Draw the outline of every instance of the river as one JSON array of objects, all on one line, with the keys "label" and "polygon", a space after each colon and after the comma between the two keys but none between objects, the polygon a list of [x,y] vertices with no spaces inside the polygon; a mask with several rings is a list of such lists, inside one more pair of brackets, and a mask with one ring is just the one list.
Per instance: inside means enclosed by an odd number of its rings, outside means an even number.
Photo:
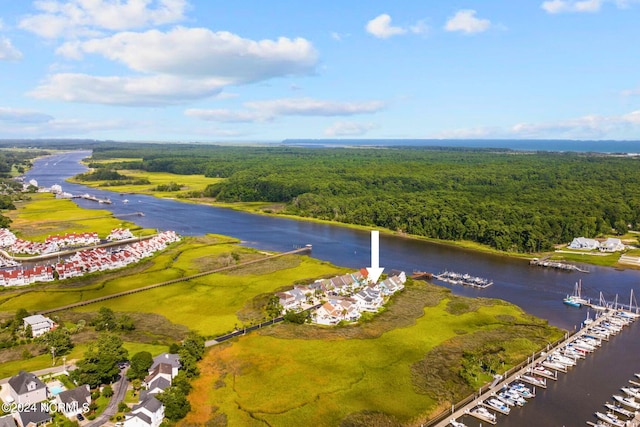
[{"label": "river", "polygon": [[[245,245],[266,250],[283,251],[307,244],[313,245],[312,257],[355,269],[370,265],[370,232],[333,225],[251,214],[227,209],[186,203],[143,195],[123,194],[87,188],[81,185],[66,183],[64,179],[87,170],[79,161],[91,153],[87,151],[79,151],[38,159],[26,176],[27,180],[35,178],[40,186],[62,185],[64,191],[74,194],[88,193],[101,198],[110,198],[113,204],[99,204],[88,200],[74,199],[81,207],[111,210],[116,216],[146,228],[175,231],[183,235],[223,234],[239,238]],[[494,285],[482,290],[445,284],[457,294],[474,297],[500,298],[518,305],[531,314],[548,320],[550,324],[570,330],[579,326],[586,316],[586,309],[576,309],[562,304],[562,298],[573,291],[576,282],[581,279],[583,296],[597,299],[600,291],[609,302],[618,295],[619,301],[629,304],[630,291],[639,289],[640,271],[583,265],[590,273],[565,272],[539,267],[530,267],[526,260],[475,252],[451,246],[383,234],[380,238],[380,265],[388,269],[399,269],[410,273],[417,270],[435,273],[448,270],[491,279]],[[640,325],[635,324],[625,330],[545,390],[523,408],[514,410],[509,417],[500,416],[498,425],[510,427],[547,426],[584,426],[586,421],[595,421],[594,411],[604,411],[602,405],[640,369]],[[474,419],[464,419],[468,426],[479,425]],[[142,212],[145,216],[136,216],[135,212]]]}]

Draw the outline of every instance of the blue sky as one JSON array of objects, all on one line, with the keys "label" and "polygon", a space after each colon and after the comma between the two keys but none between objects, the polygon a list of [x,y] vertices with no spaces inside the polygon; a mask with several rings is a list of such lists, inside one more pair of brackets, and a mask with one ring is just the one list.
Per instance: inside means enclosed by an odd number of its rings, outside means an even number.
[{"label": "blue sky", "polygon": [[400,0],[221,1],[213,0],[0,0],[0,138],[80,138],[155,141],[277,141],[287,138],[379,138],[640,139],[640,0]]}]

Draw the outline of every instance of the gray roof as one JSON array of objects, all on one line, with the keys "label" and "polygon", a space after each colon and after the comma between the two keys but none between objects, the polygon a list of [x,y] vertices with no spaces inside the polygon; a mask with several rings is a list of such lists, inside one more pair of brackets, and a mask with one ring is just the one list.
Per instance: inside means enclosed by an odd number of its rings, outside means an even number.
[{"label": "gray roof", "polygon": [[81,407],[83,403],[90,402],[91,393],[88,385],[83,385],[70,390],[66,390],[58,394],[59,398],[62,403],[72,404],[74,402],[78,402],[78,406]]},{"label": "gray roof", "polygon": [[52,320],[42,315],[38,314],[29,316],[23,318],[23,321],[27,323],[27,324],[34,325],[41,323],[53,323]]},{"label": "gray roof", "polygon": [[155,367],[161,363],[167,363],[174,367],[179,368],[181,367],[180,359],[178,354],[166,353],[166,352],[157,356],[153,359],[153,363],[149,370],[151,372]]},{"label": "gray roof", "polygon": [[47,412],[42,410],[42,408],[40,405],[36,405],[34,409],[31,405],[28,411],[22,412],[18,412],[18,416],[23,426],[27,426],[29,423],[38,424],[50,421],[53,417]]},{"label": "gray roof", "polygon": [[6,415],[1,417],[0,418],[0,427],[16,427],[16,424],[14,419],[12,415]]},{"label": "gray roof", "polygon": [[141,412],[137,412],[139,413],[132,414],[131,417],[132,418],[136,417],[139,418],[144,421],[147,425],[151,425],[151,418],[145,414]]},{"label": "gray roof", "polygon": [[157,388],[164,391],[167,388],[171,385],[170,381],[163,377],[159,377],[154,380],[150,383],[149,384],[149,390],[152,391]]},{"label": "gray roof", "polygon": [[[27,393],[27,392],[41,389],[46,388],[45,384],[35,375],[32,373],[21,370],[18,375],[14,376],[9,379],[9,384],[18,395],[22,395]],[[32,382],[35,382],[36,386],[34,390],[29,390],[27,386]]]},{"label": "gray roof", "polygon": [[147,395],[144,401],[133,407],[131,413],[138,413],[141,409],[145,409],[150,412],[153,413],[157,412],[162,406],[162,403],[152,395]]}]

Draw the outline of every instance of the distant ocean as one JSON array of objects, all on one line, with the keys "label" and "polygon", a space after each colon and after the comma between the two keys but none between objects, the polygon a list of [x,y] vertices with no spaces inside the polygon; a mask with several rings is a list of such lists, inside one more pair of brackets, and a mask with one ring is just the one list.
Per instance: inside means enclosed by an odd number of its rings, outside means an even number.
[{"label": "distant ocean", "polygon": [[364,147],[368,146],[375,147],[398,147],[402,146],[417,147],[421,146],[430,147],[485,148],[511,149],[521,151],[585,152],[640,154],[640,141],[611,141],[603,140],[597,141],[561,140],[511,140],[435,139],[285,139],[281,144],[296,146],[319,147],[342,147],[353,146]]}]

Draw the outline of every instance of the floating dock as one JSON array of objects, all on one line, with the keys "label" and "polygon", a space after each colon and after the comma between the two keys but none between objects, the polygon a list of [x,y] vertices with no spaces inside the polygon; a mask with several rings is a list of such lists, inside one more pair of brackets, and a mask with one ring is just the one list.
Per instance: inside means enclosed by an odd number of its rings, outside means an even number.
[{"label": "floating dock", "polygon": [[556,261],[551,261],[546,258],[540,259],[534,258],[528,262],[532,266],[536,266],[549,268],[553,268],[565,271],[576,271],[584,273],[589,273],[589,271],[581,268],[575,265]]},{"label": "floating dock", "polygon": [[493,281],[486,279],[474,276],[467,274],[463,274],[447,271],[433,276],[439,280],[447,283],[456,284],[478,288],[483,289],[493,285]]}]

